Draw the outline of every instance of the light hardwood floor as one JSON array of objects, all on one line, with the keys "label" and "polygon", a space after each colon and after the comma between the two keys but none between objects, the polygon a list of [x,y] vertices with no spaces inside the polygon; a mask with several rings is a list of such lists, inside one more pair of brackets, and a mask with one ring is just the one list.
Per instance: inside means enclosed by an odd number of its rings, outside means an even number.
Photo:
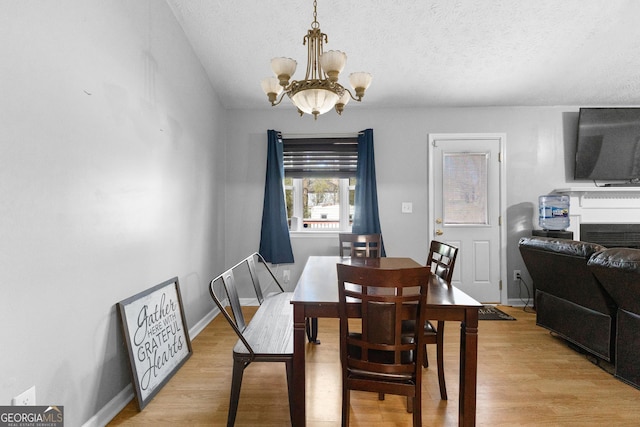
[{"label": "light hardwood floor", "polygon": [[[542,328],[535,326],[535,314],[511,307],[499,307],[515,317],[517,321],[480,321],[477,402],[477,426],[640,426],[640,391],[618,380]],[[142,412],[138,411],[134,400],[108,425],[115,426],[226,426],[232,362],[231,351],[236,339],[225,320],[219,316],[193,340],[193,356],[148,405]],[[307,425],[311,427],[340,426],[340,370],[338,354],[338,319],[319,319],[321,346],[307,345]],[[286,426],[290,424],[288,408],[284,364],[264,363],[250,365],[245,371],[236,426]],[[449,322],[445,329],[445,367],[449,401],[441,401],[439,397],[434,346],[429,346],[431,368],[423,370],[423,426],[457,426],[459,324]],[[376,394],[352,392],[351,427],[398,427],[411,425],[411,416],[406,411],[404,397],[387,395],[385,401],[378,401]]]}]

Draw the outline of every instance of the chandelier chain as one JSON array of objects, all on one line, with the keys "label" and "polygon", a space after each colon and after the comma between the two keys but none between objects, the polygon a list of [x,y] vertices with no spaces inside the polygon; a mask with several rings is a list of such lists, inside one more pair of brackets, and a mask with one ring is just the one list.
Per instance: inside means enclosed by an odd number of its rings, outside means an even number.
[{"label": "chandelier chain", "polygon": [[317,20],[317,0],[314,0],[313,4],[314,10],[313,15],[314,19],[311,25],[312,28],[315,29],[319,28],[319,23]]}]

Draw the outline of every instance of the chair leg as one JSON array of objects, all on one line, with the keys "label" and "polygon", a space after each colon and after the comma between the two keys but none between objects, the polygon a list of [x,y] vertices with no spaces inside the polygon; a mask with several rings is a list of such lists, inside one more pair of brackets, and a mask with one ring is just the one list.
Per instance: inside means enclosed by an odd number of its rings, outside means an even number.
[{"label": "chair leg", "polygon": [[407,397],[407,403],[406,401],[407,408],[407,412],[409,413],[413,413],[414,411],[414,404],[416,399],[414,397],[408,396]]},{"label": "chair leg", "polygon": [[294,407],[293,396],[294,396],[293,383],[293,359],[290,359],[285,362],[286,370],[287,381],[288,393],[289,402],[290,420],[293,425],[294,415],[293,411]]},{"label": "chair leg", "polygon": [[413,417],[413,427],[422,427],[421,398],[421,386],[417,387],[415,392],[416,394],[413,398],[412,406],[413,410],[412,409]]},{"label": "chair leg", "polygon": [[424,353],[423,366],[424,368],[428,368],[429,363],[428,362],[427,345],[426,343],[424,346]]},{"label": "chair leg", "polygon": [[443,341],[444,335],[444,321],[438,321],[437,332],[437,360],[438,378],[440,390],[441,400],[448,400],[446,389],[444,369],[444,355],[443,349],[444,345]]},{"label": "chair leg", "polygon": [[343,383],[342,402],[342,427],[349,427],[350,403],[350,391]]},{"label": "chair leg", "polygon": [[305,318],[305,326],[308,342],[318,344],[321,342],[317,339],[318,331],[318,318]]},{"label": "chair leg", "polygon": [[227,426],[232,427],[234,426],[236,417],[243,375],[244,370],[248,364],[243,361],[234,359],[232,377],[232,381]]}]

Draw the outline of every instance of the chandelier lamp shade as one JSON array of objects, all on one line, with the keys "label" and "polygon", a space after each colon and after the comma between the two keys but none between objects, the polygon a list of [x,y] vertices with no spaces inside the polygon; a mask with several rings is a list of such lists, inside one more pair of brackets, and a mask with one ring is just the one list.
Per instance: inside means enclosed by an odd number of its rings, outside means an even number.
[{"label": "chandelier lamp shade", "polygon": [[309,30],[303,40],[303,45],[307,46],[308,51],[306,75],[304,80],[291,80],[297,68],[297,62],[290,58],[279,57],[271,59],[271,67],[275,77],[268,77],[262,80],[261,85],[272,106],[278,106],[286,94],[297,108],[301,116],[306,113],[314,116],[314,119],[334,108],[340,115],[350,99],[360,102],[372,80],[372,74],[364,72],[357,72],[350,74],[349,81],[356,95],[338,82],[339,75],[344,69],[347,57],[345,53],[337,50],[330,50],[324,53],[324,43],[328,42],[327,35],[321,32],[317,18],[317,1],[314,0],[314,19]]}]

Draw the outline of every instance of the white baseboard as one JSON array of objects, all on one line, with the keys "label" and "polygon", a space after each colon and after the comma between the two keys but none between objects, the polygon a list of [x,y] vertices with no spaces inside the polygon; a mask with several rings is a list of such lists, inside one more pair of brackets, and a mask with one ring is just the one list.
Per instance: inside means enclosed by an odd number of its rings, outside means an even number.
[{"label": "white baseboard", "polygon": [[[108,424],[114,418],[133,400],[135,396],[132,384],[130,383],[93,416],[88,421],[83,424],[83,427],[102,427]],[[209,312],[189,330],[190,339],[193,340],[220,312],[217,307]]]},{"label": "white baseboard", "polygon": [[220,313],[219,309],[216,307],[209,312],[198,322],[189,330],[189,336],[192,341],[216,316]]},{"label": "white baseboard", "polygon": [[518,298],[511,298],[507,300],[507,305],[515,307],[523,307],[526,305],[530,307],[533,305],[533,301],[524,299],[525,300]]},{"label": "white baseboard", "polygon": [[117,416],[120,411],[125,408],[134,397],[133,385],[130,383],[97,413],[86,422],[83,425],[83,427],[102,427],[108,424],[111,420]]}]

